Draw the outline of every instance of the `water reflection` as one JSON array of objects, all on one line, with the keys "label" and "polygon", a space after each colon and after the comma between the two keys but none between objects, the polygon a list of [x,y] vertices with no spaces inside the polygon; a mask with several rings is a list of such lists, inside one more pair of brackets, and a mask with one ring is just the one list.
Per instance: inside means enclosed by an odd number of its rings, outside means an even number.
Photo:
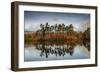
[{"label": "water reflection", "polygon": [[[80,44],[77,44],[73,43],[75,44],[71,43],[62,43],[64,44],[56,43],[57,44],[45,42],[43,43],[35,43],[33,46],[33,43],[31,48],[29,44],[29,47],[28,45],[26,46],[25,44],[25,61],[33,61],[48,60],[53,60],[68,59],[78,59],[76,58],[80,59],[89,58],[90,56],[90,45],[85,43],[78,45]],[[30,53],[31,52],[33,53]]]},{"label": "water reflection", "polygon": [[63,56],[67,53],[71,55],[72,57],[74,50],[75,44],[61,45],[55,45],[57,44],[53,45],[48,45],[44,43],[45,44],[36,44],[36,48],[39,50],[41,50],[40,56],[43,57],[41,56],[45,56],[47,59],[49,55],[62,56]]}]

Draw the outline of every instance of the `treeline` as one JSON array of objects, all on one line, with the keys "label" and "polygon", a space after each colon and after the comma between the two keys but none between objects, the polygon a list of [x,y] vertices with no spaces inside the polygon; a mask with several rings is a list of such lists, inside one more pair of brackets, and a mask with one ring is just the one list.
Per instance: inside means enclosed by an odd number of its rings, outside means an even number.
[{"label": "treeline", "polygon": [[83,42],[90,42],[90,28],[87,28],[84,32],[80,31],[75,31],[74,28],[73,24],[67,25],[67,27],[64,23],[60,24],[50,25],[47,23],[45,24],[40,24],[40,29],[39,29],[35,32],[33,32],[29,34],[27,34],[29,33],[25,34],[25,43],[29,43],[32,42],[30,43],[39,42],[43,42],[44,41],[50,43],[65,43],[63,42],[71,43],[80,42],[78,43]]}]

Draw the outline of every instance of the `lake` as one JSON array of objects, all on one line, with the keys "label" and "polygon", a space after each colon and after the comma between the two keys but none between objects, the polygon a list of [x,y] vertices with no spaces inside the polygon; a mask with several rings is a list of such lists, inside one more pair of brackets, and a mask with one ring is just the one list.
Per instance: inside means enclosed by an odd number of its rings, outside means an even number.
[{"label": "lake", "polygon": [[37,44],[32,44],[28,45],[30,44],[25,44],[24,48],[25,46],[24,53],[24,60],[25,62],[32,61],[41,61],[56,60],[64,60],[79,59],[86,59],[90,58],[90,50],[89,49],[91,48],[84,45],[76,44],[51,44],[43,43],[39,43]]}]

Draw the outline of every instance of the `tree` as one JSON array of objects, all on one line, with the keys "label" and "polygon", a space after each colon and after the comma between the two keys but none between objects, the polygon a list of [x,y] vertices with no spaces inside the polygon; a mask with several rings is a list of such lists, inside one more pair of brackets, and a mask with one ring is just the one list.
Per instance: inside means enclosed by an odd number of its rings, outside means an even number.
[{"label": "tree", "polygon": [[87,46],[88,51],[90,51],[90,28],[86,28],[88,29],[84,31],[83,34],[83,43],[86,48]]},{"label": "tree", "polygon": [[73,31],[73,27],[74,28],[72,24],[69,25],[69,30]]},{"label": "tree", "polygon": [[83,38],[87,40],[90,40],[90,28],[87,28],[87,30],[85,30],[83,34]]},{"label": "tree", "polygon": [[41,30],[44,30],[44,26],[45,25],[41,24],[40,25]]},{"label": "tree", "polygon": [[63,22],[62,26],[62,30],[64,33],[65,29],[65,24]]},{"label": "tree", "polygon": [[58,31],[61,32],[62,30],[62,25],[60,23],[58,26]]},{"label": "tree", "polygon": [[72,24],[70,24],[69,27],[69,35],[72,35],[74,31],[73,28],[74,28]]},{"label": "tree", "polygon": [[49,32],[49,26],[48,21],[45,25],[45,31],[48,32]]},{"label": "tree", "polygon": [[67,31],[68,33],[69,28],[67,25],[65,28],[66,33]]},{"label": "tree", "polygon": [[42,38],[40,39],[44,40],[45,34],[45,28],[43,24],[40,24],[40,26],[42,33]]},{"label": "tree", "polygon": [[57,24],[55,24],[54,27],[55,32],[57,32],[58,28]]},{"label": "tree", "polygon": [[54,30],[54,26],[51,26],[50,28],[50,32],[52,32]]}]

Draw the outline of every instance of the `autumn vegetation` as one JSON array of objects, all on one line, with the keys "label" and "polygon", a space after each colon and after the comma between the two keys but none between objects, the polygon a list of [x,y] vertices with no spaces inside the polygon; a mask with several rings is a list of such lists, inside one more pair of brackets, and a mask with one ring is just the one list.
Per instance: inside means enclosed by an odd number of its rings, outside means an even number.
[{"label": "autumn vegetation", "polygon": [[38,42],[42,43],[40,42],[47,42],[47,44],[57,44],[72,43],[86,43],[86,44],[90,42],[90,28],[88,28],[84,31],[75,31],[74,28],[73,24],[70,24],[66,26],[64,23],[60,24],[51,25],[50,27],[49,23],[45,23],[47,24],[40,24],[40,29],[36,29],[38,30],[35,32],[25,32],[24,36],[25,34],[25,44],[32,44],[33,42],[33,44]]}]

